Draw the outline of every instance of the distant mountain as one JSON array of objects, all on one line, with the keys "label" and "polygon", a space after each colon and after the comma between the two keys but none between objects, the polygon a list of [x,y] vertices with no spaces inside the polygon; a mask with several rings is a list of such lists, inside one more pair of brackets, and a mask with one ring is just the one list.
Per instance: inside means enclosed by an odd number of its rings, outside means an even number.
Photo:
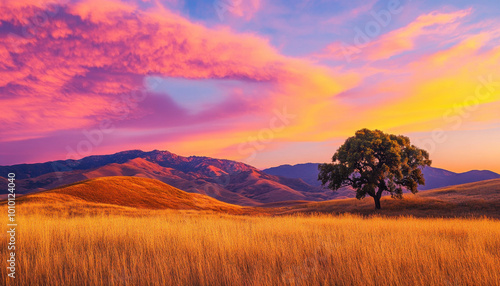
[{"label": "distant mountain", "polygon": [[319,174],[318,167],[319,163],[302,163],[304,164],[288,165],[282,165],[262,170],[263,172],[268,174],[273,175],[291,178],[300,178],[305,182],[313,186],[321,186],[321,182],[318,179],[318,172]]},{"label": "distant mountain", "polygon": [[[456,173],[442,169],[431,167],[425,167],[423,170],[424,177],[426,181],[425,186],[419,186],[419,190],[425,190],[449,186],[475,182],[480,181],[500,178],[500,174],[495,173],[491,171],[481,171],[475,170],[462,173]],[[317,180],[319,171],[318,168],[319,163],[304,163],[306,164],[290,165],[283,165],[266,169],[262,172],[272,175],[291,178],[300,179],[309,184],[318,187],[322,184]]]},{"label": "distant mountain", "polygon": [[145,152],[138,150],[131,150],[110,155],[92,156],[78,160],[69,160],[32,164],[23,164],[11,166],[0,166],[0,175],[5,178],[9,172],[15,173],[18,193],[27,193],[52,189],[60,186],[94,178],[109,176],[132,176],[156,179],[187,192],[205,194],[224,202],[241,205],[254,205],[289,200],[299,200],[318,201],[332,199],[340,195],[330,192],[326,192],[321,188],[310,185],[299,179],[281,177],[267,174],[251,166],[234,161],[195,156],[185,157],[168,152],[155,150],[150,152]]},{"label": "distant mountain", "polygon": [[178,170],[183,171],[191,171],[194,169],[203,169],[210,164],[217,168],[217,166],[222,166],[229,172],[246,171],[255,169],[255,168],[245,164],[233,161],[215,159],[204,157],[190,156],[192,157],[182,157],[167,151],[161,151],[155,150],[150,152],[146,152],[139,150],[131,150],[117,153],[110,155],[100,155],[90,156],[77,160],[63,160],[32,164],[22,164],[10,166],[0,166],[0,173],[2,177],[6,177],[8,172],[16,173],[16,179],[34,178],[48,173],[81,170],[87,170],[104,166],[114,163],[121,164],[125,163],[133,159],[142,158],[148,161],[156,163],[164,167],[174,167]]},{"label": "distant mountain", "polygon": [[420,187],[420,189],[425,190],[439,188],[448,186],[455,185],[470,183],[487,180],[500,178],[500,174],[495,173],[491,171],[485,170],[474,170],[462,173],[456,173],[448,171],[443,169],[430,167],[426,167],[423,171],[426,182],[425,186]]}]

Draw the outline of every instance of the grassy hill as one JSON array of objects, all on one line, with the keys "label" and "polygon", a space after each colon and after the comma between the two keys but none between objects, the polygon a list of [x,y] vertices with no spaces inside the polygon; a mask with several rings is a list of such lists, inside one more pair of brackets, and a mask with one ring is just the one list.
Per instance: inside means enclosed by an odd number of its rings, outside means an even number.
[{"label": "grassy hill", "polygon": [[479,216],[486,216],[494,218],[500,218],[500,179],[493,179],[484,181],[440,188],[432,190],[420,192],[415,195],[411,194],[406,194],[402,200],[392,199],[388,196],[381,198],[382,210],[378,211],[374,211],[374,203],[372,197],[367,197],[361,200],[353,199],[345,199],[322,202],[313,202],[280,207],[275,211],[282,214],[287,213],[305,212],[308,213],[314,212],[325,213],[351,213],[365,215],[378,214],[392,216],[410,215],[418,217],[456,217]]},{"label": "grassy hill", "polygon": [[28,195],[18,198],[18,203],[25,206],[44,208],[48,211],[53,210],[67,210],[72,209],[81,213],[96,211],[100,208],[108,212],[115,211],[152,210],[164,209],[217,211],[234,214],[243,213],[246,208],[222,202],[202,194],[188,193],[173,187],[157,180],[146,178],[113,176],[87,180],[47,191]]},{"label": "grassy hill", "polygon": [[153,210],[176,210],[209,211],[232,214],[260,214],[277,215],[297,213],[331,213],[335,214],[346,213],[365,215],[432,217],[471,217],[485,216],[493,218],[500,218],[500,179],[490,180],[441,188],[422,192],[415,195],[406,193],[403,200],[392,199],[388,196],[382,197],[382,210],[375,212],[372,198],[367,196],[364,200],[350,199],[342,199],[320,202],[293,200],[267,204],[257,207],[246,207],[225,203],[205,195],[186,192],[154,179],[135,177],[114,176],[87,180],[61,187],[48,191],[31,194],[18,198],[18,202],[25,209],[36,208],[38,213],[41,209],[46,213],[65,212],[71,214],[116,213],[135,213]]}]

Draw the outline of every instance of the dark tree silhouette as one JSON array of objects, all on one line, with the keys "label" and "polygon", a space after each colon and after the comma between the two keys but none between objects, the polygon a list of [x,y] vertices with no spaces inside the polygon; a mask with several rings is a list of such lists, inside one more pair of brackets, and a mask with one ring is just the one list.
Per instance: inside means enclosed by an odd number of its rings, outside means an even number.
[{"label": "dark tree silhouette", "polygon": [[417,186],[426,184],[421,170],[421,166],[431,166],[428,152],[411,145],[408,137],[397,135],[387,134],[379,130],[362,129],[356,132],[355,136],[348,138],[332,157],[332,163],[320,164],[318,179],[330,189],[335,190],[345,186],[352,186],[356,191],[356,198],[360,199],[368,195],[374,198],[376,209],[380,209],[380,199],[384,191],[391,193],[393,198],[401,198],[405,188],[413,193],[417,193]]}]

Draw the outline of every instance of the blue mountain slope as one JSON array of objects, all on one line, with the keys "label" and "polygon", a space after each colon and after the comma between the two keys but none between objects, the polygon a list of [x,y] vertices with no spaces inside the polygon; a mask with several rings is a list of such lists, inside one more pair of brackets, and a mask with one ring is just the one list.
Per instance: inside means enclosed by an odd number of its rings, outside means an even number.
[{"label": "blue mountain slope", "polygon": [[[426,182],[425,186],[419,186],[419,190],[425,190],[448,186],[487,180],[500,178],[500,174],[495,173],[487,170],[475,170],[462,173],[456,173],[443,169],[431,167],[425,167],[423,171]],[[272,175],[284,177],[301,179],[305,182],[313,186],[319,186],[322,184],[317,180],[318,174],[318,163],[304,163],[306,164],[288,165],[283,165],[266,169],[262,172]]]}]

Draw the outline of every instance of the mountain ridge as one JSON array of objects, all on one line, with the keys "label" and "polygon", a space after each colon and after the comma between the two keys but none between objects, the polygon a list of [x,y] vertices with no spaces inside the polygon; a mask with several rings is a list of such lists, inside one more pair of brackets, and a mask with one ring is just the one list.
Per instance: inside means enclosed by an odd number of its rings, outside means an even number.
[{"label": "mountain ridge", "polygon": [[207,160],[216,161],[220,164],[225,162],[230,164],[237,163],[245,169],[257,169],[249,165],[242,163],[224,159],[218,159],[201,156],[193,156],[185,157],[177,155],[168,151],[155,150],[147,152],[139,150],[128,150],[106,155],[92,155],[77,160],[73,159],[50,161],[41,163],[27,164],[20,164],[0,166],[0,176],[7,177],[7,172],[17,172],[16,177],[19,179],[23,179],[35,177],[49,173],[61,171],[63,172],[75,170],[81,170],[99,167],[112,163],[125,163],[131,159],[140,158],[146,158],[158,163],[162,166],[167,166],[174,163],[184,163],[186,168],[190,165],[199,163],[203,160]]},{"label": "mountain ridge", "polygon": [[[270,204],[286,201],[322,201],[336,199],[352,198],[355,194],[349,186],[333,192],[323,187],[317,179],[317,163],[306,163],[294,165],[284,165],[263,170],[235,161],[199,156],[183,157],[167,151],[154,150],[147,152],[139,150],[130,150],[108,155],[95,155],[76,160],[63,160],[32,164],[21,164],[9,166],[0,166],[0,182],[5,181],[8,173],[12,172],[16,173],[16,190],[19,195],[53,189],[61,186],[95,178],[111,176],[128,176],[155,179],[186,192],[204,194],[226,203],[244,206],[254,206]],[[500,178],[500,175],[490,171],[480,171],[474,170],[462,173],[456,173],[442,169],[429,167],[423,170],[427,182],[426,186],[419,186],[419,191],[489,179]],[[0,190],[0,196],[5,196],[6,190]]]},{"label": "mountain ridge", "polygon": [[[472,170],[460,173],[456,173],[445,169],[433,167],[424,167],[423,170],[424,177],[426,180],[426,184],[417,188],[420,190],[426,190],[449,186],[476,182],[480,181],[500,178],[500,174],[498,174],[489,170]],[[262,170],[263,172],[278,176],[287,176],[291,178],[299,178],[308,183],[314,186],[320,186],[321,184],[317,179],[319,173],[318,168],[319,163],[303,163],[292,165],[287,164],[269,168]]]},{"label": "mountain ridge", "polygon": [[35,164],[24,164],[0,167],[1,174],[6,177],[9,172],[16,173],[18,192],[22,194],[51,189],[64,185],[104,176],[130,176],[145,177],[159,180],[187,192],[205,194],[227,203],[242,205],[256,205],[285,200],[303,200],[318,201],[334,198],[337,194],[326,193],[320,188],[309,185],[299,179],[287,178],[266,174],[256,168],[246,164],[229,160],[198,156],[183,157],[167,151],[160,151],[156,150],[148,152],[137,150],[131,150],[108,155],[91,156],[76,160],[53,161]]}]

